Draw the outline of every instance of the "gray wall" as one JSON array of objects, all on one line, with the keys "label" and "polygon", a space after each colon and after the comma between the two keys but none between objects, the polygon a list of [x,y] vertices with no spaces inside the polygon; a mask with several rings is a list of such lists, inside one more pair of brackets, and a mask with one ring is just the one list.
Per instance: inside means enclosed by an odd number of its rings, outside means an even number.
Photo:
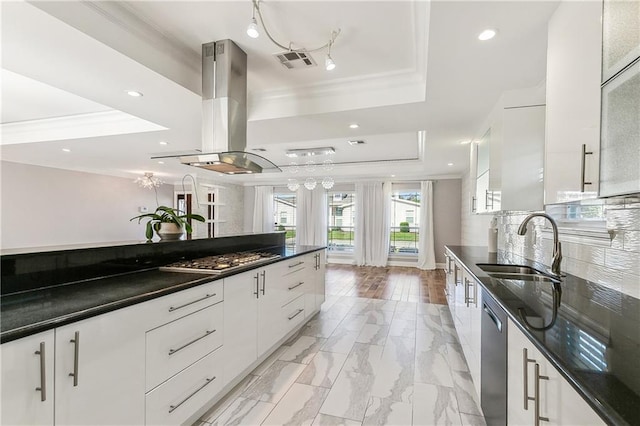
[{"label": "gray wall", "polygon": [[[151,211],[155,210],[156,202],[154,191],[141,188],[130,179],[1,161],[1,245],[3,249],[50,246],[55,245],[145,240],[145,226],[129,219],[139,214],[138,208],[143,205]],[[161,205],[173,205],[173,185],[162,185],[158,190],[158,200]]]},{"label": "gray wall", "polygon": [[434,185],[434,231],[436,263],[444,263],[444,245],[460,245],[461,241],[461,201],[462,179],[450,179],[448,180],[438,180]]}]

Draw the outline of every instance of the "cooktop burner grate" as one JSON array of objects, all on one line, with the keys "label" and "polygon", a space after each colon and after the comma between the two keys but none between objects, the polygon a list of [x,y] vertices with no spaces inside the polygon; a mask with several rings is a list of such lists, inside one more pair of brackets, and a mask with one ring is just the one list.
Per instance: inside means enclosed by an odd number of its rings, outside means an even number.
[{"label": "cooktop burner grate", "polygon": [[196,259],[179,261],[169,264],[159,269],[165,271],[184,272],[196,272],[214,274],[218,274],[250,265],[262,263],[277,258],[281,257],[280,255],[266,252],[242,252],[238,253],[231,253],[222,255],[210,256]]}]

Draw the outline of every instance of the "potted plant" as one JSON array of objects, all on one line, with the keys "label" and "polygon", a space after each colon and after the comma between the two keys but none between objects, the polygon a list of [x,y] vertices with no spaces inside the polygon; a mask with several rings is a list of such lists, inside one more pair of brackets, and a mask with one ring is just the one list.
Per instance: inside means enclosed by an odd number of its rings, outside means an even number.
[{"label": "potted plant", "polygon": [[166,206],[158,206],[154,213],[147,213],[131,218],[130,221],[137,219],[139,224],[142,219],[148,218],[149,219],[146,225],[146,236],[148,240],[152,239],[154,229],[162,240],[177,240],[181,238],[185,230],[189,235],[192,231],[192,227],[188,222],[190,219],[204,222],[205,220],[203,216],[196,214],[180,214],[181,212]]}]

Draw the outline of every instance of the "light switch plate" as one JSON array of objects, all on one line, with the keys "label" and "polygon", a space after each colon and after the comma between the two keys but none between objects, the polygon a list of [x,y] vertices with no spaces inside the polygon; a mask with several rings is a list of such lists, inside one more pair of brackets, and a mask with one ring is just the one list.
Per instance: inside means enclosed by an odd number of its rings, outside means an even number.
[{"label": "light switch plate", "polygon": [[140,213],[146,213],[148,212],[148,208],[144,206],[140,206],[138,209]]}]

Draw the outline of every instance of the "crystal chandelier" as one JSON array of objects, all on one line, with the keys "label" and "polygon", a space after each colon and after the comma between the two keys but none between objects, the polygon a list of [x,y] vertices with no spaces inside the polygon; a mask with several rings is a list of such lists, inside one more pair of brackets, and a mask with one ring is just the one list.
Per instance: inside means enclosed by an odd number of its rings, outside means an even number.
[{"label": "crystal chandelier", "polygon": [[[314,174],[318,168],[320,172],[327,173],[333,170],[333,160],[327,159],[319,165],[312,161],[307,161],[304,165],[300,166],[295,162],[290,163],[288,170],[292,173],[295,174],[302,172],[306,174]],[[310,175],[309,177],[305,178],[302,184],[307,190],[313,190],[317,187],[318,179]],[[325,189],[331,189],[334,185],[335,182],[333,178],[329,176],[325,176],[320,181],[321,186]],[[294,178],[288,180],[287,186],[289,190],[296,191],[300,186],[299,180]]]},{"label": "crystal chandelier", "polygon": [[145,172],[144,176],[136,178],[133,183],[137,183],[141,187],[147,189],[152,189],[161,186],[164,182],[158,178],[154,176],[152,172]]}]

